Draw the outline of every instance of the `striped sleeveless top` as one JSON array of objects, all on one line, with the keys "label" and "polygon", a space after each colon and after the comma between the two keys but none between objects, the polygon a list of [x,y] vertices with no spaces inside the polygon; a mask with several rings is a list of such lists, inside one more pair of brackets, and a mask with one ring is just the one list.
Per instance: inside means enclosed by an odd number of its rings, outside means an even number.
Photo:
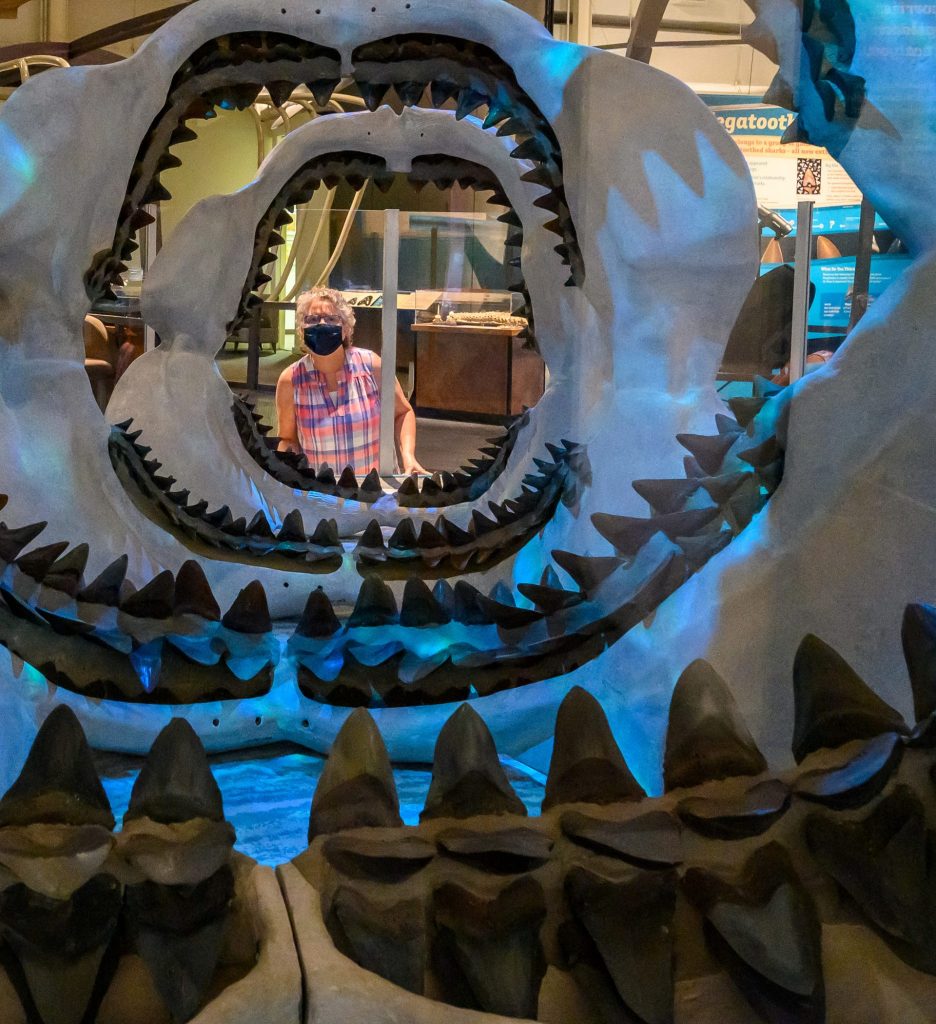
[{"label": "striped sleeveless top", "polygon": [[359,479],[379,465],[380,392],[372,370],[374,355],[371,351],[352,347],[346,350],[344,368],[337,373],[337,393],[333,396],[329,392],[326,376],[317,370],[308,354],[292,366],[292,381],[298,437],[298,441],[311,465],[317,468],[327,462],[338,475],[349,465]]}]

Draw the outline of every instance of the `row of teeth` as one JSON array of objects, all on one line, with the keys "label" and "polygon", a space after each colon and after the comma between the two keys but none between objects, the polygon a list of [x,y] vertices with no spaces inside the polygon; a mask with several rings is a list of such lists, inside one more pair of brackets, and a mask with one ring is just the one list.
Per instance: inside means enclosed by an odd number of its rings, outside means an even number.
[{"label": "row of teeth", "polygon": [[[324,921],[336,948],[363,968],[413,993],[491,1013],[536,1018],[548,963],[616,1019],[669,1020],[677,1011],[677,967],[703,944],[764,1019],[823,1019],[824,1008],[822,920],[829,883],[847,894],[850,906],[911,969],[928,971],[934,940],[920,908],[928,906],[930,877],[924,866],[933,839],[926,826],[936,731],[936,608],[910,604],[904,615],[902,638],[918,723],[913,730],[823,640],[807,635],[795,656],[793,753],[799,769],[772,775],[726,684],[704,660],[688,665],[672,691],[662,765],[664,795],[650,801],[630,770],[597,699],[575,686],[560,704],[540,817],[531,818],[508,778],[487,725],[469,705],[456,709],[437,736],[430,787],[417,827],[404,827],[392,766],[374,718],[359,708],[342,725],[312,799],[308,836]],[[25,890],[22,921],[45,920],[53,903],[42,888],[59,886],[66,861],[73,867],[67,892],[55,896],[59,906],[77,907],[94,895],[96,914],[68,913],[69,950],[104,949],[124,912],[133,925],[148,896],[166,900],[178,872],[191,872],[220,884],[175,886],[177,905],[202,921],[226,913],[233,887],[222,878],[235,838],[201,744],[189,725],[177,718],[157,738],[133,792],[116,856],[132,858],[132,831],[141,829],[153,864],[151,822],[172,834],[172,855],[138,892],[115,881],[127,872],[108,859],[106,885],[99,861],[87,856],[88,838],[111,845],[114,819],[78,721],[69,709],[58,706],[42,725],[19,778],[0,801],[0,825],[14,843],[13,877]],[[162,933],[144,959],[171,1014],[187,1020],[209,990],[220,949],[220,932],[204,928],[184,949],[208,969],[182,983],[164,968],[174,936]],[[47,1002],[74,972],[24,970]],[[726,844],[746,841],[744,864],[726,874]],[[15,947],[25,969],[48,953],[41,944]],[[56,857],[29,832],[37,826],[54,826]],[[882,916],[880,891],[903,893]],[[203,856],[208,843],[222,844],[221,861]],[[59,933],[51,943],[61,962]]]},{"label": "row of teeth", "polygon": [[[467,583],[438,581],[432,592],[421,579],[408,578],[400,609],[392,591],[378,575],[366,575],[352,613],[342,622],[324,591],[314,590],[285,649],[297,664],[299,689],[310,699],[338,704],[427,703],[480,695],[566,673],[599,653],[648,615],[748,524],[777,483],[782,456],[773,437],[758,442],[757,426],[721,418],[719,435],[682,437],[692,452],[679,498],[686,507],[708,494],[705,505],[660,511],[648,519],[594,514],[593,524],[615,547],[614,555],[592,557],[554,550],[553,558],[577,583],[579,590],[564,590],[553,567],[546,567],[539,584],[518,584],[518,592],[535,607],[520,607],[508,587],[498,583],[487,597]],[[93,673],[94,656],[56,658],[57,646],[85,639],[108,645],[129,658],[147,647],[146,673],[108,666],[108,678],[125,680],[107,693],[124,700],[159,700],[185,686],[188,700],[216,699],[223,692],[239,698],[268,689],[279,653],[263,587],[256,581],[242,591],[224,618],[196,561],[187,563],[176,580],[166,571],[136,593],[125,584],[126,558],[119,559],[87,588],[82,582],[86,545],[64,555],[64,543],[19,554],[39,533],[43,524],[17,531],[2,529],[0,547],[9,580],[0,586],[12,614],[47,629],[28,633],[29,650],[0,637],[22,659],[50,669],[56,683],[88,693],[105,675]],[[357,544],[361,558],[393,559],[374,522]],[[675,481],[638,481],[634,486],[658,502],[675,500]],[[437,654],[419,654],[424,628],[455,630]],[[89,684],[78,685],[65,662],[93,675]],[[190,659],[203,666],[199,680],[185,671]],[[746,400],[745,413],[753,415],[755,402]]]},{"label": "row of teeth", "polygon": [[235,905],[244,901],[243,879],[236,880],[234,855],[235,829],[224,818],[223,802],[200,741],[186,721],[174,718],[157,738],[135,783],[120,831],[114,835],[115,819],[80,723],[70,709],[60,704],[44,720],[17,781],[0,801],[4,869],[0,887],[0,919],[10,940],[4,951],[4,985],[19,996],[29,1020],[67,1024],[100,1019],[97,1012],[106,991],[121,991],[117,958],[131,953],[143,969],[113,1002],[120,1006],[129,993],[135,1008],[131,1019],[192,1021],[208,995],[222,957]]},{"label": "row of teeth", "polygon": [[[85,275],[86,290],[92,301],[113,296],[111,285],[127,268],[126,263],[136,249],[135,233],[154,219],[142,207],[172,197],[159,180],[160,173],[182,163],[169,149],[197,137],[185,124],[186,119],[214,116],[214,108],[247,109],[266,85],[276,103],[285,103],[293,88],[305,83],[319,104],[326,104],[341,80],[338,51],[276,34],[259,32],[234,34],[208,42],[189,58],[174,77],[166,103],[149,128],[134,163],[111,249],[97,254]],[[561,236],[560,256],[571,266],[573,284],[584,280],[584,267],[563,185],[562,161],[558,143],[545,118],[518,85],[511,69],[490,50],[465,41],[441,37],[421,36],[384,40],[355,50],[355,80],[369,109],[375,110],[393,86],[405,105],[416,104],[428,87],[434,107],[455,99],[458,119],[486,107],[484,126],[520,140],[510,155],[535,165],[522,178],[547,190],[535,203],[555,215],[545,227]],[[464,174],[444,172],[440,179],[456,180]]]},{"label": "row of teeth", "polygon": [[[236,316],[226,325],[229,333],[239,329],[255,309],[265,301],[261,290],[273,280],[264,268],[277,261],[276,249],[286,242],[279,230],[291,223],[293,207],[309,202],[318,187],[334,188],[343,180],[359,191],[370,178],[384,192],[394,184],[396,174],[387,171],[385,159],[370,154],[345,151],[314,158],[297,171],[283,187],[265,212],[256,229],[251,263]],[[467,188],[492,192],[486,202],[508,209],[496,219],[508,225],[505,247],[510,254],[507,259],[509,266],[520,270],[523,239],[522,224],[495,176],[487,168],[469,161],[442,155],[430,155],[413,158],[407,179],[419,189],[431,181],[441,188],[450,188],[455,181]],[[507,284],[508,290],[520,295],[524,302],[512,312],[528,321],[521,335],[528,347],[535,347],[535,330],[531,297],[522,274]],[[563,265],[570,265],[569,247],[564,242],[554,247]],[[534,203],[541,206],[550,202],[549,193]],[[571,277],[565,284],[574,286],[575,282]]]},{"label": "row of teeth", "polygon": [[[575,502],[583,475],[587,473],[587,458],[582,448],[567,441],[563,447],[551,446],[554,461],[536,460],[539,472],[524,477],[522,493],[499,504],[489,503],[493,519],[475,509],[466,531],[441,515],[433,522],[422,520],[417,528],[410,517],[403,518],[385,541],[380,523],[374,518],[362,533],[351,553],[356,562],[381,565],[381,574],[410,576],[414,567],[440,575],[463,572],[470,566],[495,565],[521,546],[552,516],[559,501]],[[182,535],[208,547],[235,552],[239,559],[315,573],[330,573],[336,571],[345,552],[335,519],[321,520],[310,537],[305,534],[301,511],[292,510],[277,533],[261,509],[249,524],[244,516],[235,520],[226,505],[209,513],[206,501],[191,504],[188,490],[174,490],[176,479],[157,475],[162,464],[149,457],[152,450],[138,442],[139,432],[125,433],[129,423],[112,428],[109,449],[112,462],[122,483],[141,495],[145,512],[154,505]]]},{"label": "row of teeth", "polygon": [[[379,475],[374,469],[359,483],[349,466],[337,477],[330,466],[312,467],[304,454],[276,451],[277,439],[268,437],[273,428],[265,423],[248,400],[235,397],[232,409],[239,434],[246,450],[260,467],[276,480],[291,488],[369,504],[387,497]],[[397,505],[403,508],[442,508],[477,500],[490,488],[506,466],[521,430],[529,423],[529,415],[525,413],[512,421],[504,435],[488,439],[490,446],[480,450],[482,458],[470,460],[470,464],[453,473],[445,471],[423,479],[421,491],[417,477],[407,477],[394,493]]]}]

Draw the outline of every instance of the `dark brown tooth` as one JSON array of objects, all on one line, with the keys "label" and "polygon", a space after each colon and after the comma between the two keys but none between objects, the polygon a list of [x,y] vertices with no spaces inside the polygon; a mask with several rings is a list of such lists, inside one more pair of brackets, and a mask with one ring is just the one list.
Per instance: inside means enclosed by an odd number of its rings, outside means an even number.
[{"label": "dark brown tooth", "polygon": [[352,491],[356,492],[358,489],[358,483],[355,475],[351,467],[347,466],[342,472],[338,480],[337,485],[340,490],[347,491]]},{"label": "dark brown tooth", "polygon": [[340,546],[340,539],[338,533],[337,522],[333,519],[326,520],[322,518],[317,525],[315,530],[310,539],[311,543],[323,547],[336,547]]},{"label": "dark brown tooth", "polygon": [[420,100],[426,88],[426,82],[411,81],[395,83],[395,89],[403,105],[408,107],[415,106]]},{"label": "dark brown tooth", "polygon": [[458,622],[468,625],[491,625],[494,621],[490,611],[484,601],[483,597],[477,589],[463,580],[459,580],[454,587],[454,607],[452,613],[454,619]]},{"label": "dark brown tooth", "polygon": [[509,814],[526,815],[526,808],[512,788],[498,758],[494,741],[484,722],[469,704],[463,704],[451,716],[440,731],[435,748],[432,779],[420,820],[443,817],[462,818],[485,814]]},{"label": "dark brown tooth", "polygon": [[904,612],[901,635],[903,651],[912,687],[915,717],[917,721],[923,721],[936,711],[936,608],[927,604],[908,604]]},{"label": "dark brown tooth", "polygon": [[261,583],[255,580],[250,582],[238,595],[222,619],[222,623],[227,629],[249,635],[258,635],[269,633],[273,628],[265,591]]},{"label": "dark brown tooth", "polygon": [[625,559],[610,556],[598,557],[584,556],[561,550],[552,550],[552,556],[559,566],[566,571],[586,594],[593,592],[614,572],[625,564]]},{"label": "dark brown tooth", "polygon": [[443,516],[437,520],[436,527],[442,530],[448,544],[453,547],[457,548],[472,545],[475,539],[471,534],[458,527]]},{"label": "dark brown tooth", "polygon": [[295,509],[289,513],[285,517],[277,537],[277,541],[284,542],[302,543],[306,540],[305,529],[301,513],[299,509]]},{"label": "dark brown tooth", "polygon": [[388,541],[388,547],[392,549],[407,550],[414,550],[418,545],[415,528],[412,520],[408,518],[403,518],[399,523]]},{"label": "dark brown tooth", "polygon": [[337,486],[336,478],[333,470],[330,466],[324,465],[317,471],[316,478],[319,483],[329,488]]},{"label": "dark brown tooth", "polygon": [[421,524],[418,539],[418,546],[422,549],[432,549],[447,546],[447,541],[437,529],[430,523],[424,520]]},{"label": "dark brown tooth", "polygon": [[583,593],[576,591],[568,591],[559,587],[555,588],[536,584],[521,583],[516,587],[520,593],[534,603],[536,607],[548,615],[573,607],[584,600]]},{"label": "dark brown tooth", "polygon": [[124,614],[141,619],[166,619],[172,616],[175,602],[175,579],[171,571],[165,570],[152,579],[143,587],[121,602],[120,609]]},{"label": "dark brown tooth", "polygon": [[377,110],[384,98],[390,87],[389,83],[361,82],[357,82],[359,90],[368,110],[372,112]]},{"label": "dark brown tooth", "polygon": [[383,493],[382,483],[379,475],[376,469],[372,469],[363,480],[360,486],[360,492],[379,495]]},{"label": "dark brown tooth", "polygon": [[676,438],[678,442],[690,452],[706,475],[717,475],[729,450],[737,442],[737,436],[732,434],[715,436],[692,434],[678,434]]},{"label": "dark brown tooth", "polygon": [[312,801],[308,837],[310,844],[317,836],[360,827],[397,827],[402,825],[392,767],[381,735],[371,716],[361,707],[348,716],[333,744]]},{"label": "dark brown tooth", "polygon": [[735,454],[742,460],[759,469],[770,465],[783,456],[783,450],[775,437],[770,437],[759,445],[739,451]]},{"label": "dark brown tooth", "polygon": [[555,724],[555,740],[542,807],[543,812],[557,805],[572,803],[608,804],[642,799],[645,794],[632,775],[614,738],[602,707],[592,695],[577,685],[571,689],[560,705]]},{"label": "dark brown tooth", "polygon": [[647,479],[634,481],[632,485],[635,491],[646,500],[655,514],[664,514],[681,510],[688,499],[698,490],[700,483],[695,479],[675,478],[677,479]]},{"label": "dark brown tooth", "polygon": [[77,593],[76,597],[77,601],[92,604],[99,604],[114,607],[118,606],[120,587],[126,576],[129,560],[127,555],[122,555],[116,559],[109,565],[88,585]]},{"label": "dark brown tooth", "polygon": [[321,79],[306,83],[318,105],[323,107],[328,104],[335,89],[340,83],[340,78],[330,78],[326,79]]},{"label": "dark brown tooth", "polygon": [[702,485],[715,503],[721,505],[725,504],[731,496],[752,474],[743,472],[729,473],[717,476],[700,478],[695,481],[696,485]]},{"label": "dark brown tooth", "polygon": [[33,549],[26,554],[19,557],[16,561],[17,568],[22,572],[40,583],[58,559],[68,547],[68,542],[58,542],[53,544]]},{"label": "dark brown tooth", "polygon": [[732,534],[730,530],[723,530],[719,532],[705,533],[693,537],[683,538],[679,537],[675,538],[675,542],[681,549],[685,555],[690,569],[695,572],[711,558],[726,547],[732,539]]},{"label": "dark brown tooth", "polygon": [[248,525],[247,530],[248,534],[263,539],[274,539],[274,533],[267,517],[263,510],[259,510],[254,516]]},{"label": "dark brown tooth", "polygon": [[423,479],[422,490],[422,496],[431,501],[436,501],[442,492],[440,485],[430,477]]},{"label": "dark brown tooth", "polygon": [[401,484],[398,489],[397,493],[402,496],[411,497],[419,494],[419,487],[416,476],[408,476]]},{"label": "dark brown tooth", "polygon": [[438,80],[432,82],[430,86],[430,93],[432,106],[436,108],[441,108],[448,101],[454,98],[459,93],[459,85],[450,81]]},{"label": "dark brown tooth", "polygon": [[681,675],[673,692],[670,708],[663,768],[665,790],[691,787],[710,781],[731,777],[757,775],[767,770],[767,764],[745,724],[727,685],[708,663],[700,659],[690,664]]},{"label": "dark brown tooth", "polygon": [[83,585],[83,575],[89,555],[89,546],[85,543],[77,546],[57,560],[50,568],[43,581],[44,585],[68,594],[74,598]]},{"label": "dark brown tooth", "polygon": [[611,542],[617,551],[625,557],[633,557],[656,532],[663,532],[670,538],[695,535],[722,515],[717,505],[706,508],[676,512],[647,519],[598,513],[591,515],[592,523],[601,535]]},{"label": "dark brown tooth", "polygon": [[17,559],[21,551],[37,537],[41,534],[48,522],[41,522],[14,529],[8,529],[4,524],[0,523],[0,561],[10,563]]},{"label": "dark brown tooth", "polygon": [[287,102],[295,88],[294,84],[288,81],[266,82],[266,87],[273,103],[277,107],[281,107]]},{"label": "dark brown tooth", "polygon": [[405,584],[400,617],[400,624],[407,627],[422,627],[432,625],[442,625],[450,621],[450,615],[435,598],[425,583],[417,578],[410,578]]},{"label": "dark brown tooth", "polygon": [[377,576],[369,575],[364,578],[353,611],[347,622],[348,628],[378,626],[396,623],[398,619],[396,600],[392,591],[386,583]]},{"label": "dark brown tooth", "polygon": [[461,90],[458,100],[456,112],[456,119],[460,120],[472,113],[480,106],[487,102],[488,97],[482,93],[477,92],[469,87]]},{"label": "dark brown tooth", "polygon": [[355,550],[375,550],[384,551],[384,546],[383,536],[380,525],[377,520],[371,520],[363,532],[359,540]]},{"label": "dark brown tooth", "polygon": [[222,505],[215,511],[201,516],[208,524],[220,529],[232,522],[233,518],[228,505]]},{"label": "dark brown tooth", "polygon": [[765,400],[761,398],[733,398],[728,400],[728,404],[738,423],[743,427],[747,427],[765,404]]},{"label": "dark brown tooth", "polygon": [[211,622],[218,622],[221,617],[221,612],[210,585],[200,564],[194,560],[187,560],[180,568],[176,577],[174,615],[192,614]]},{"label": "dark brown tooth", "polygon": [[298,636],[315,639],[325,638],[333,635],[340,627],[340,623],[334,611],[332,603],[321,587],[311,591],[295,631]]},{"label": "dark brown tooth", "polygon": [[834,748],[856,739],[869,739],[886,732],[907,733],[907,727],[901,715],[874,693],[834,649],[814,635],[808,634],[801,643],[795,656],[793,669],[795,717],[792,750],[798,764],[809,754],[824,747]]}]

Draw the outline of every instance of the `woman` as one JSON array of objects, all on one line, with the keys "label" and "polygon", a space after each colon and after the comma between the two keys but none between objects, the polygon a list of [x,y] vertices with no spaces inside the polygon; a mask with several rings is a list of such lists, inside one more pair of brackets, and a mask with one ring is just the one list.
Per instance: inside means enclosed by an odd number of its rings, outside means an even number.
[{"label": "woman", "polygon": [[[282,372],[277,384],[276,402],[281,451],[303,452],[312,466],[330,465],[338,474],[349,465],[360,480],[379,465],[381,360],[374,352],[353,347],[354,312],[338,291],[321,288],[303,293],[297,301],[297,328],[303,331],[305,356]],[[415,458],[415,415],[397,380],[395,383],[394,433],[399,462],[404,473],[426,472]]]}]

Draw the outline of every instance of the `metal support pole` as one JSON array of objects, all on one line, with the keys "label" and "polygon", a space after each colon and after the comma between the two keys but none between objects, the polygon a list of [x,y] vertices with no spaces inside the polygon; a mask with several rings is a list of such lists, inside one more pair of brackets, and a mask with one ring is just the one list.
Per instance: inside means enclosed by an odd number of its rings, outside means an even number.
[{"label": "metal support pole", "polygon": [[[158,220],[154,220],[143,229],[143,243],[141,255],[141,265],[144,281],[151,265],[157,254],[159,246]],[[154,329],[148,325],[144,325],[144,351],[152,351],[156,346],[156,334]],[[154,218],[158,217],[158,206],[154,204],[147,204],[144,208]]]},{"label": "metal support pole", "polygon": [[812,243],[812,231],[814,200],[798,202],[797,215],[797,230],[794,255],[794,282],[789,380],[791,384],[800,379],[805,374],[806,354],[806,342],[810,293],[810,274]]},{"label": "metal support pole", "polygon": [[400,226],[400,211],[396,209],[387,209],[384,215],[384,225],[382,283],[383,302],[382,309],[382,335],[381,358],[382,367],[381,388],[380,445],[379,473],[384,476],[393,474],[396,467],[394,429],[396,365]]},{"label": "metal support pole", "polygon": [[248,330],[248,345],[246,369],[246,381],[248,390],[252,392],[257,391],[259,382],[259,369],[261,338],[261,318],[263,306],[258,304],[253,310],[250,318]]},{"label": "metal support pole", "polygon": [[869,295],[872,248],[874,237],[875,209],[867,197],[862,198],[854,279],[853,284],[850,320],[848,330],[850,332],[866,312],[869,301]]}]

